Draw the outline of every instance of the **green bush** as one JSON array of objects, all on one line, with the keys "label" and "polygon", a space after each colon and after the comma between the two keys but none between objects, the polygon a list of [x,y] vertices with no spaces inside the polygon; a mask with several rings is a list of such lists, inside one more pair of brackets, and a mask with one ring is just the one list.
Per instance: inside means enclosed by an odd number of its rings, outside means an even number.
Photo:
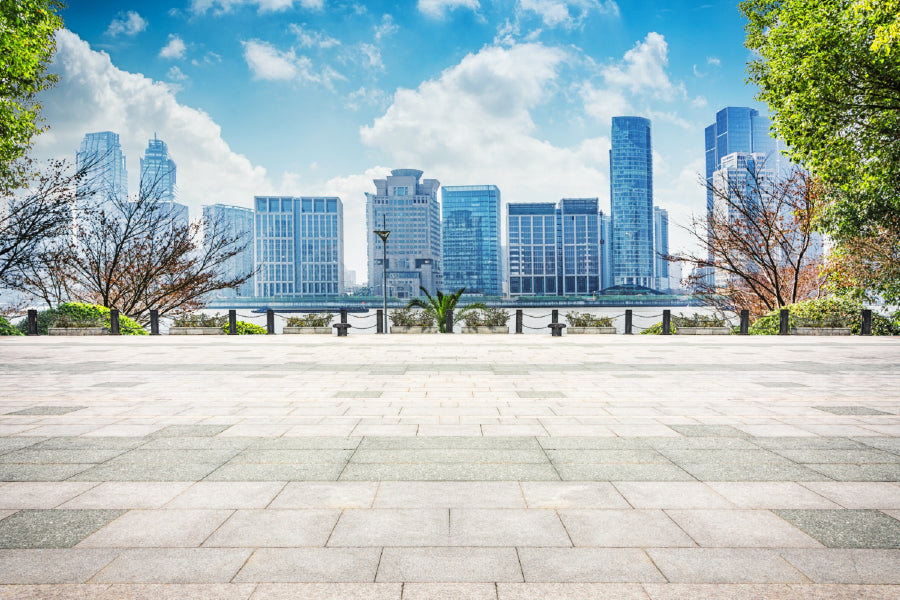
[{"label": "green bush", "polygon": [[0,315],[0,336],[18,336],[25,335],[18,328],[10,324],[8,320]]},{"label": "green bush", "polygon": [[401,309],[395,309],[389,313],[389,317],[391,324],[398,327],[434,327],[436,322],[433,313],[422,310],[413,310],[406,307]]},{"label": "green bush", "polygon": [[[237,321],[236,323],[237,335],[267,335],[267,329],[259,325],[243,321]],[[222,330],[227,334],[229,333],[229,325],[227,322],[222,326]]]},{"label": "green bush", "polygon": [[173,327],[211,327],[220,328],[228,325],[228,316],[217,313],[214,315],[208,315],[201,313],[194,313],[192,314],[182,314],[175,317],[173,323]]},{"label": "green bush", "polygon": [[589,313],[579,313],[576,311],[569,311],[565,316],[567,323],[569,327],[609,327],[613,326],[613,319],[610,317],[600,317],[592,315]]},{"label": "green bush", "polygon": [[725,319],[716,315],[703,315],[695,312],[692,316],[686,316],[683,314],[671,317],[671,324],[676,327],[723,327],[727,325]]},{"label": "green bush", "polygon": [[[835,297],[828,297],[802,301],[786,307],[789,311],[789,329],[800,326],[850,327],[853,334],[857,335],[861,332],[862,319],[861,312],[864,307],[860,301]],[[780,329],[780,309],[775,309],[755,321],[749,328],[749,333],[753,335],[777,335]],[[873,311],[872,320],[872,335],[900,335],[900,324],[897,313],[889,317]]]},{"label": "green bush", "polygon": [[[663,330],[662,327],[662,322],[659,322],[641,331],[640,330],[640,334],[661,335]],[[676,328],[671,320],[670,322],[670,334],[676,334]]]},{"label": "green bush", "polygon": [[497,307],[488,307],[480,309],[475,308],[461,311],[460,318],[464,323],[466,327],[502,327],[507,325],[510,315],[505,309]]},{"label": "green bush", "polygon": [[[55,309],[49,309],[38,312],[37,318],[39,335],[48,335],[48,329],[61,319],[65,322],[93,322],[106,328],[110,328],[110,309],[99,305],[76,302],[62,303]],[[120,331],[121,335],[148,335],[147,331],[138,323],[124,314],[119,315]],[[15,326],[22,334],[27,333],[27,319],[23,319]]]},{"label": "green bush", "polygon": [[334,315],[330,313],[311,313],[301,317],[288,317],[286,323],[286,327],[329,327],[334,317]]}]

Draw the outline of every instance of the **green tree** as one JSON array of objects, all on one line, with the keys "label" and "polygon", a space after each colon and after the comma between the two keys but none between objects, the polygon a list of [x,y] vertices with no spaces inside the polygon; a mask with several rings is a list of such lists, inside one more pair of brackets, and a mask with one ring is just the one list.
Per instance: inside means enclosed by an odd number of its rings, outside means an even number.
[{"label": "green tree", "polygon": [[[433,316],[437,322],[440,333],[447,333],[446,324],[446,319],[449,312],[455,309],[461,297],[465,291],[464,287],[450,294],[444,294],[440,291],[437,291],[436,295],[432,296],[424,287],[419,287],[426,297],[426,301],[419,298],[413,299],[407,304],[406,308],[420,308]],[[460,311],[460,315],[469,310],[488,308],[482,303],[473,303],[466,306]]]},{"label": "green tree", "polygon": [[36,100],[37,93],[51,86],[56,80],[56,76],[45,71],[55,49],[55,32],[62,27],[62,21],[57,13],[64,7],[60,0],[0,0],[0,71],[0,191],[7,192],[22,185],[27,175],[27,166],[19,161],[30,146],[32,137],[44,129],[40,125],[40,104]]}]

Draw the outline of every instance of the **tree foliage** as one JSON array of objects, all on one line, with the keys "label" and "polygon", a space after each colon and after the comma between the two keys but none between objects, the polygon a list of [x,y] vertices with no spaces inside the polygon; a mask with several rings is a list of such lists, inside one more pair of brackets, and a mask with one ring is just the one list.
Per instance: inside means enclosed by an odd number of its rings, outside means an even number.
[{"label": "tree foliage", "polygon": [[28,173],[27,164],[19,161],[30,146],[32,137],[43,129],[40,124],[40,105],[36,100],[37,93],[55,83],[56,76],[45,71],[55,49],[55,32],[63,25],[58,13],[64,5],[58,0],[0,0],[0,71],[0,191],[7,192],[23,184]]},{"label": "tree foliage", "polygon": [[[802,301],[786,307],[789,311],[789,328],[811,321],[826,321],[850,328],[853,335],[860,335],[862,320],[861,312],[864,307],[861,301],[842,298],[828,297]],[[754,321],[749,330],[750,335],[777,335],[780,330],[780,310],[774,310]],[[873,335],[895,335],[900,333],[900,314],[895,314],[892,318],[873,311],[872,330]]]},{"label": "tree foliage", "polygon": [[[37,317],[38,331],[39,335],[48,335],[48,329],[62,317],[72,321],[96,321],[106,328],[110,328],[110,309],[103,306],[77,302],[61,303],[57,308],[39,311]],[[120,334],[125,335],[147,335],[146,331],[139,323],[120,313]],[[17,324],[17,329],[23,334],[27,332],[27,319],[22,319]]]},{"label": "tree foliage", "polygon": [[[406,308],[420,308],[432,315],[437,322],[440,333],[448,333],[446,326],[447,315],[455,309],[461,297],[465,291],[464,287],[450,294],[445,294],[441,291],[437,291],[434,297],[423,287],[419,288],[425,295],[426,299],[416,298],[412,300],[407,304]],[[482,303],[473,303],[464,307],[459,311],[462,318],[464,312],[471,310],[488,308]]]}]

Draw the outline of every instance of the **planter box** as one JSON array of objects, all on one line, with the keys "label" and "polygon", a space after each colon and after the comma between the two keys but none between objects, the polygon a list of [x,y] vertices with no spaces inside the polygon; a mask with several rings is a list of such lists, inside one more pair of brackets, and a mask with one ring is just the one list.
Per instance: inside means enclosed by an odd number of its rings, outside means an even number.
[{"label": "planter box", "polygon": [[615,327],[611,326],[612,327],[568,327],[566,331],[569,334],[616,334],[617,332]]},{"label": "planter box", "polygon": [[390,334],[409,334],[438,333],[439,331],[438,327],[400,326],[390,326]]},{"label": "planter box", "polygon": [[52,336],[83,336],[108,335],[109,332],[107,328],[103,327],[48,327],[48,334]]},{"label": "planter box", "polygon": [[464,326],[462,329],[462,333],[467,334],[509,334],[509,326],[484,326],[468,327]]},{"label": "planter box", "polygon": [[852,335],[851,328],[847,327],[795,327],[792,332],[794,335],[813,336],[847,336]]},{"label": "planter box", "polygon": [[332,331],[331,327],[283,327],[283,334],[331,334]]},{"label": "planter box", "polygon": [[169,327],[169,335],[223,335],[226,333],[219,327]]},{"label": "planter box", "polygon": [[731,335],[732,332],[730,327],[676,327],[676,335]]}]

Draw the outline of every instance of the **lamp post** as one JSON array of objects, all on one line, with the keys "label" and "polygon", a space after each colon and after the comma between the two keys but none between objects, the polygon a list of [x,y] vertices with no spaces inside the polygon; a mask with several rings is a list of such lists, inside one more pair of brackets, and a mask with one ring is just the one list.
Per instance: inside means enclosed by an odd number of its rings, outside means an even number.
[{"label": "lamp post", "polygon": [[383,277],[383,327],[382,332],[387,333],[388,331],[387,324],[388,320],[387,315],[387,305],[386,301],[387,295],[386,254],[386,243],[390,233],[390,231],[386,229],[386,216],[383,214],[383,226],[382,230],[374,230],[374,233],[383,241],[383,259],[382,263]]}]

